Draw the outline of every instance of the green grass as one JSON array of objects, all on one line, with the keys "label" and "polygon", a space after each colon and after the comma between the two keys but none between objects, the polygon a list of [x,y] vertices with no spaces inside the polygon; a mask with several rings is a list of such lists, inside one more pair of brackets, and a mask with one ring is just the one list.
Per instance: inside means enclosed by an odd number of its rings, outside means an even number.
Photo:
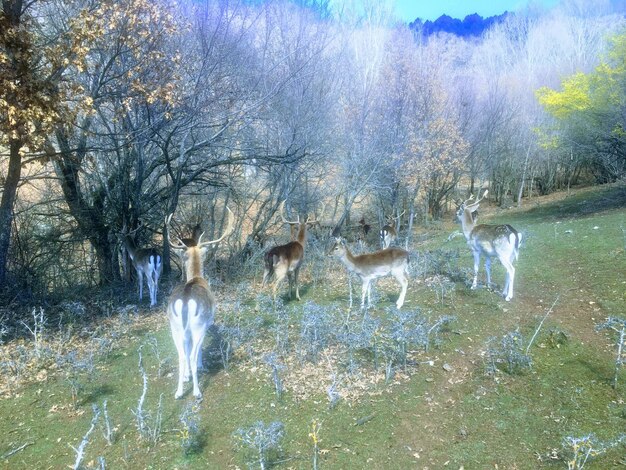
[{"label": "green grass", "polygon": [[[593,433],[606,442],[626,431],[626,370],[621,371],[617,390],[610,388],[614,369],[614,339],[605,332],[595,333],[594,326],[609,316],[626,316],[625,189],[616,186],[577,191],[570,197],[561,196],[532,208],[481,216],[481,222],[509,223],[524,233],[512,303],[485,289],[470,291],[465,284],[457,281],[455,292],[440,304],[422,280],[412,279],[407,298],[407,308],[419,307],[433,318],[449,313],[458,316],[439,347],[418,355],[419,361],[434,360],[434,366],[422,364],[387,385],[381,380],[357,399],[345,399],[330,410],[325,390],[328,381],[308,377],[305,368],[293,367],[282,400],[277,400],[268,369],[259,358],[266,334],[254,343],[256,355],[250,358],[240,349],[227,372],[217,366],[201,376],[204,399],[199,406],[201,439],[196,452],[183,453],[178,416],[191,397],[188,383],[184,400],[174,401],[177,360],[164,315],[156,312],[135,324],[111,355],[98,361],[93,381],[87,382],[75,407],[65,382],[49,363],[48,379],[20,386],[0,399],[0,456],[26,443],[26,448],[0,461],[0,468],[65,468],[74,464],[74,450],[87,430],[92,416],[91,405],[107,399],[112,424],[116,427],[116,441],[108,447],[98,428],[91,436],[84,463],[96,465],[98,455],[104,457],[108,468],[244,468],[249,457],[234,446],[233,432],[257,421],[282,421],[286,427],[283,448],[273,468],[312,468],[313,445],[309,435],[312,419],[322,423],[320,468],[495,468],[567,468],[561,453],[562,438]],[[533,369],[518,375],[485,376],[483,354],[488,339],[519,328],[527,341],[558,295],[559,300],[531,348]],[[155,447],[139,438],[132,413],[141,393],[137,348],[154,334],[163,354],[173,359],[162,378],[156,377],[157,364],[147,345],[142,348],[149,379],[147,408],[154,411],[160,394],[164,393],[163,432]],[[329,271],[305,275],[301,297],[326,306],[348,305],[343,266],[333,260],[321,259],[316,263]],[[448,233],[459,229],[451,224],[435,229],[417,249],[460,249],[459,267],[472,267],[472,258],[461,236],[447,242]],[[382,318],[398,296],[394,282],[378,281],[379,303],[371,314]],[[609,468],[624,463],[625,446],[621,445],[594,459],[586,468]],[[236,293],[242,303],[241,315],[254,315],[255,287]],[[555,348],[547,342],[549,329],[564,331],[569,340]],[[234,317],[232,296],[219,307],[218,323]],[[288,302],[294,336],[302,304]],[[502,286],[505,271],[494,262],[493,280]],[[307,382],[313,384],[305,399],[294,391]],[[264,311],[265,327],[273,322],[273,315]],[[324,368],[326,358],[311,370]],[[354,311],[353,322],[361,315]]]}]

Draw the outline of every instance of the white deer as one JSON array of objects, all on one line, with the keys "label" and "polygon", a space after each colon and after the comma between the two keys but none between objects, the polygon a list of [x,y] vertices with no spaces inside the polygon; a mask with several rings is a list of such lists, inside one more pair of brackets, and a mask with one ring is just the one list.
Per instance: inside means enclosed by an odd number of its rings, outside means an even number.
[{"label": "white deer", "polygon": [[471,289],[477,289],[477,280],[481,254],[485,256],[485,267],[487,278],[487,286],[491,285],[491,257],[496,256],[507,271],[505,283],[502,294],[507,302],[513,298],[513,287],[515,275],[515,269],[512,262],[518,258],[522,234],[508,224],[498,225],[477,224],[471,213],[478,211],[479,204],[489,191],[485,190],[481,198],[472,203],[473,195],[461,204],[457,211],[457,217],[462,225],[463,232],[474,257],[474,277]]},{"label": "white deer", "polygon": [[[197,371],[202,362],[201,355],[202,343],[208,329],[213,324],[216,307],[216,301],[203,274],[202,264],[208,246],[220,242],[230,233],[234,225],[234,214],[227,208],[229,215],[229,221],[228,226],[220,238],[202,243],[202,233],[196,245],[187,247],[182,240],[178,239],[174,242],[168,237],[169,244],[174,250],[182,251],[183,264],[185,268],[187,282],[176,287],[169,298],[167,310],[172,336],[178,353],[179,363],[178,385],[175,394],[176,400],[183,396],[183,382],[188,381],[191,375],[193,382],[193,396],[200,399],[202,395],[198,385]],[[172,215],[166,218],[168,228]]]}]

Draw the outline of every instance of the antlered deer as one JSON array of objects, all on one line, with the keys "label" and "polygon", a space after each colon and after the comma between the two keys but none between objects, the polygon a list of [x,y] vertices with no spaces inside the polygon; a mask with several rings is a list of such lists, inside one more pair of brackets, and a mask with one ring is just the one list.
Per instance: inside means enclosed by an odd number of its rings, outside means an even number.
[{"label": "antlered deer", "polygon": [[[182,251],[186,273],[187,283],[175,287],[168,301],[167,313],[174,342],[178,353],[179,363],[178,385],[175,394],[176,399],[182,398],[183,392],[183,382],[189,380],[190,375],[193,381],[193,396],[199,399],[202,395],[198,385],[197,371],[201,363],[201,349],[203,340],[207,330],[213,323],[216,309],[216,301],[203,274],[202,264],[208,246],[220,242],[231,232],[234,225],[234,214],[227,208],[229,215],[229,223],[222,236],[214,240],[203,242],[201,233],[197,244],[193,246],[187,246],[178,238],[175,243],[168,237],[168,241],[172,249]],[[165,219],[168,226],[172,215]]]},{"label": "antlered deer", "polygon": [[489,191],[485,190],[481,198],[471,204],[472,196],[461,204],[457,211],[457,218],[461,222],[463,232],[474,257],[474,277],[471,289],[477,289],[477,280],[481,254],[485,256],[485,267],[487,278],[487,285],[491,285],[491,257],[496,256],[507,271],[505,283],[502,294],[507,302],[513,298],[513,288],[515,273],[513,263],[518,257],[522,234],[509,225],[495,225],[477,224],[472,214],[479,209],[479,204]]},{"label": "antlered deer", "polygon": [[283,245],[276,246],[267,251],[264,257],[264,266],[263,286],[274,276],[275,280],[272,289],[274,302],[275,301],[277,289],[282,280],[288,276],[290,298],[293,298],[293,286],[295,285],[296,300],[300,300],[299,292],[298,279],[299,271],[303,262],[307,235],[307,225],[313,225],[318,221],[307,218],[304,222],[300,222],[299,218],[295,221],[286,220],[283,214],[285,200],[280,205],[280,214],[283,222],[291,226],[298,225],[298,231],[295,240]]}]

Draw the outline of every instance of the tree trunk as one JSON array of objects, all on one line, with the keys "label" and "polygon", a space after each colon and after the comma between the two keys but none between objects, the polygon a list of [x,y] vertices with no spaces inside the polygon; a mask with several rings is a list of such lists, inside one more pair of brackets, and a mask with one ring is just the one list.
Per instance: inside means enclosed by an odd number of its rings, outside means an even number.
[{"label": "tree trunk", "polygon": [[73,154],[65,137],[59,132],[57,136],[62,155],[55,160],[55,169],[61,185],[65,200],[73,217],[76,221],[82,234],[87,238],[92,245],[96,253],[99,272],[99,285],[105,285],[113,281],[120,279],[118,266],[113,266],[112,246],[110,242],[110,228],[106,222],[104,206],[104,194],[95,193],[90,202],[83,197],[79,179],[80,157]]},{"label": "tree trunk", "polygon": [[6,287],[7,280],[8,258],[11,237],[11,233],[13,218],[13,209],[16,197],[17,189],[21,176],[21,161],[20,150],[22,146],[21,142],[17,140],[10,140],[10,156],[7,176],[5,180],[0,203],[0,288]]},{"label": "tree trunk", "polygon": [[524,187],[526,179],[528,164],[531,148],[529,144],[526,154],[524,164],[523,171],[519,187],[517,197],[517,208],[521,207],[521,203],[523,192]]},{"label": "tree trunk", "polygon": [[[9,138],[9,165],[7,175],[4,182],[0,204],[0,289],[7,287],[8,258],[10,245],[13,220],[13,212],[17,191],[21,176],[21,158],[20,151],[24,144],[23,139]],[[25,72],[29,72],[29,65],[20,50],[27,45],[19,40],[3,44],[3,48],[7,51],[13,78],[23,78]],[[23,0],[14,0],[12,1],[3,1],[0,17],[0,27],[17,30],[20,26],[23,9]],[[21,108],[23,105],[13,92],[8,97],[9,104]],[[11,124],[8,129],[1,129],[10,135],[12,131],[20,131],[24,123],[18,123],[18,125]]]},{"label": "tree trunk", "polygon": [[407,230],[407,235],[405,239],[405,249],[409,250],[409,246],[412,236],[412,229],[415,217],[415,201],[420,188],[420,184],[416,183],[414,187],[411,195],[408,200],[409,208],[409,218]]}]

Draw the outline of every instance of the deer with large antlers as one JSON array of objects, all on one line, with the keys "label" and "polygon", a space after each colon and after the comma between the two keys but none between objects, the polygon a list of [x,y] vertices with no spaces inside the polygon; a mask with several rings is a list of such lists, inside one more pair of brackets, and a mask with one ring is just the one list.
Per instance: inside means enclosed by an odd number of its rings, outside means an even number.
[{"label": "deer with large antlers", "polygon": [[143,279],[145,275],[150,295],[150,307],[156,305],[157,301],[158,282],[163,269],[161,256],[156,250],[149,248],[142,248],[138,247],[130,233],[126,231],[125,225],[120,236],[120,239],[130,258],[137,275],[139,287],[139,299],[142,300],[143,296]]},{"label": "deer with large antlers", "polygon": [[381,243],[383,249],[387,249],[394,242],[397,237],[397,232],[395,226],[395,222],[404,214],[404,210],[402,213],[395,217],[391,216],[387,216],[387,222],[380,231],[380,235]]},{"label": "deer with large antlers", "polygon": [[[203,242],[201,233],[197,244],[188,247],[180,238],[173,242],[169,236],[168,230],[168,241],[171,249],[182,252],[187,282],[176,287],[173,291],[168,302],[167,313],[170,324],[172,336],[178,353],[179,363],[178,385],[175,394],[176,400],[183,396],[183,382],[188,381],[191,375],[193,382],[193,396],[199,399],[202,395],[198,385],[197,371],[202,362],[201,350],[203,340],[208,329],[213,323],[216,309],[216,301],[203,274],[203,260],[209,246],[220,242],[231,232],[234,225],[234,215],[227,206],[229,217],[228,225],[222,236],[217,239]],[[172,214],[165,221],[168,228]]]},{"label": "deer with large antlers", "polygon": [[515,273],[513,263],[518,257],[522,234],[509,225],[495,225],[477,224],[472,214],[479,209],[479,204],[487,194],[489,190],[485,190],[481,198],[472,203],[473,195],[459,206],[456,216],[461,223],[463,232],[474,257],[474,277],[471,289],[476,289],[481,254],[485,256],[485,267],[487,279],[487,286],[491,285],[491,258],[496,255],[507,272],[504,287],[502,294],[507,302],[513,298],[513,288]]},{"label": "deer with large antlers", "polygon": [[398,299],[396,305],[399,310],[402,307],[408,286],[408,269],[409,255],[407,251],[399,248],[389,248],[366,254],[357,255],[353,255],[348,248],[344,240],[340,238],[335,238],[335,242],[328,253],[337,257],[347,267],[348,271],[356,273],[360,278],[362,282],[362,295],[361,308],[365,308],[365,298],[367,294],[368,306],[371,306],[371,284],[374,279],[391,274],[397,280],[401,287],[401,291]]},{"label": "deer with large antlers", "polygon": [[295,240],[283,245],[276,246],[267,251],[264,257],[265,269],[264,267],[263,286],[274,276],[275,280],[272,289],[275,302],[277,289],[282,280],[288,276],[290,298],[293,298],[293,287],[295,284],[295,289],[296,299],[300,301],[298,281],[299,270],[303,262],[307,235],[307,226],[316,224],[318,219],[312,220],[308,217],[304,222],[300,222],[299,215],[296,221],[291,221],[286,219],[283,213],[285,201],[280,204],[280,215],[284,223],[288,224],[292,227],[297,226],[298,230]]}]

